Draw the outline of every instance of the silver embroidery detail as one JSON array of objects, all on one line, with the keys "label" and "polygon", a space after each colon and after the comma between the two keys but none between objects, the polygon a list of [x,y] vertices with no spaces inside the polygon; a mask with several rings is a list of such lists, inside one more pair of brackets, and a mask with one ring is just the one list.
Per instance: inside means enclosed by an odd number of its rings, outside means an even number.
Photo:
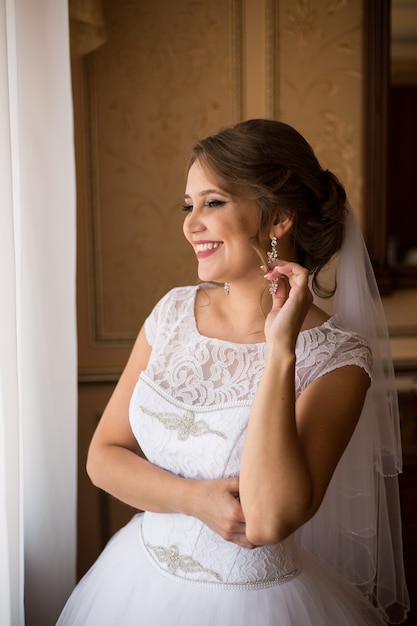
[{"label": "silver embroidery detail", "polygon": [[171,574],[175,574],[178,569],[186,573],[195,573],[204,572],[214,577],[217,581],[222,582],[221,576],[213,570],[204,568],[200,563],[194,560],[189,556],[180,556],[177,545],[172,545],[168,548],[161,546],[153,546],[147,543],[147,547],[152,550],[160,563],[166,563],[167,569]]},{"label": "silver embroidery detail", "polygon": [[226,439],[226,437],[222,432],[210,429],[206,422],[202,420],[196,421],[194,413],[190,411],[186,411],[181,417],[173,413],[159,413],[151,411],[144,407],[140,407],[144,413],[156,419],[161,423],[169,430],[177,430],[177,438],[182,441],[186,441],[191,436],[195,437],[210,434]]}]

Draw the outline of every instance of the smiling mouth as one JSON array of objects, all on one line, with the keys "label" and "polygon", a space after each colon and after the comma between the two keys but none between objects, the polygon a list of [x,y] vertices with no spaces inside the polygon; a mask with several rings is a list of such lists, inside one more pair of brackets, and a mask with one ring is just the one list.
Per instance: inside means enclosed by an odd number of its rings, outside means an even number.
[{"label": "smiling mouth", "polygon": [[197,253],[199,253],[213,250],[219,248],[222,244],[222,242],[209,242],[205,243],[201,243],[195,244],[195,248]]}]

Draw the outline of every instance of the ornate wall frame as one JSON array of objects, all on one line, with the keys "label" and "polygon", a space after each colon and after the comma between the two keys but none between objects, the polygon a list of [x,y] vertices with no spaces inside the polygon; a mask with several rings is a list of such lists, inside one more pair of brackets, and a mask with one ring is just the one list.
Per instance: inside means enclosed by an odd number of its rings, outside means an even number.
[{"label": "ornate wall frame", "polygon": [[364,178],[365,182],[364,205],[364,217],[365,237],[381,294],[388,294],[396,289],[417,288],[417,268],[402,266],[389,267],[387,263],[387,166],[388,92],[390,77],[390,26],[391,2],[376,2],[372,0],[364,0],[364,146]]}]

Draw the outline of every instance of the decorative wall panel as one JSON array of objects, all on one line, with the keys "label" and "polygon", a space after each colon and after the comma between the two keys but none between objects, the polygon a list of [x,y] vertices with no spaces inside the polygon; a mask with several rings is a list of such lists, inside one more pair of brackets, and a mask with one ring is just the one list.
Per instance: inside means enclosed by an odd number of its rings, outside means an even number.
[{"label": "decorative wall panel", "polygon": [[131,342],[154,303],[172,286],[197,281],[194,256],[181,235],[181,211],[185,166],[189,148],[197,138],[239,119],[241,114],[241,14],[240,4],[237,0],[183,1],[145,0],[138,2],[120,0],[116,3],[108,0],[103,4],[108,36],[105,44],[86,59],[85,66],[85,84],[89,182],[88,208],[92,258],[94,341],[100,344]]},{"label": "decorative wall panel", "polygon": [[276,116],[295,126],[310,142],[323,166],[335,172],[347,189],[350,202],[360,214],[362,202],[362,152],[363,148],[362,99],[362,29],[362,0],[279,0],[279,51],[279,78]]}]

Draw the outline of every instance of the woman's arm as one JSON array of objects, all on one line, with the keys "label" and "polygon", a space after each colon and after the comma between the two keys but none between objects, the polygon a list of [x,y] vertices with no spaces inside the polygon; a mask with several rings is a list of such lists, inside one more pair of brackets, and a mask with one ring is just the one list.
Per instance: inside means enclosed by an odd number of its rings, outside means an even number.
[{"label": "woman's arm", "polygon": [[178,477],[139,456],[139,447],[131,429],[128,416],[130,400],[139,375],[147,366],[151,351],[143,327],[135,343],[132,353],[106,408],[91,441],[87,461],[87,472],[93,484],[122,501],[137,509],[163,513],[181,513],[197,517],[216,532],[226,539],[248,548],[253,547],[245,536],[244,519],[238,497],[238,478],[199,481]]},{"label": "woman's arm", "polygon": [[176,511],[181,507],[181,500],[186,496],[181,492],[182,482],[174,476],[151,464],[139,456],[139,447],[131,429],[129,421],[129,406],[131,397],[141,371],[146,368],[152,350],[147,342],[143,327],[139,334],[127,364],[107,405],[90,444],[87,460],[87,472],[93,484],[122,501],[138,509],[162,510],[167,512]]},{"label": "woman's arm", "polygon": [[360,414],[369,383],[369,376],[358,366],[346,366],[327,374],[310,384],[295,403],[295,342],[305,316],[311,304],[308,288],[308,273],[295,264],[289,264],[279,269],[288,276],[291,289],[288,298],[283,279],[266,325],[267,352],[265,370],[252,407],[242,459],[239,492],[246,523],[246,535],[249,541],[256,545],[275,543],[281,541],[309,519],[318,509],[334,470],[352,434]]}]

